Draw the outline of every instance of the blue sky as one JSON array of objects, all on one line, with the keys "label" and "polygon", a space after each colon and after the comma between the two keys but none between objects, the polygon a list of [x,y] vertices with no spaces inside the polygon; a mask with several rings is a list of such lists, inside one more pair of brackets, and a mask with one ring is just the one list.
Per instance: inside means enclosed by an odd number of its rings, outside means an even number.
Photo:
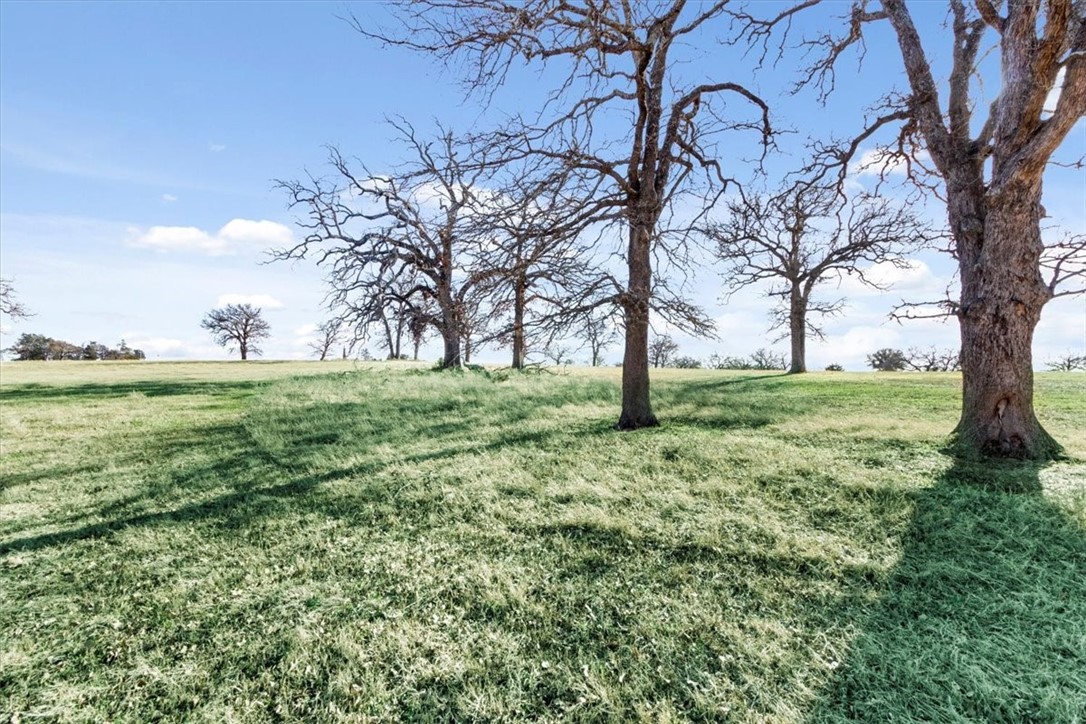
[{"label": "blue sky", "polygon": [[[485,123],[487,117],[536,108],[541,83],[523,75],[484,112],[477,99],[464,99],[454,75],[425,57],[382,48],[360,36],[338,17],[352,11],[366,22],[381,22],[379,3],[63,3],[0,2],[0,274],[14,279],[19,298],[37,314],[28,320],[3,320],[1,347],[28,330],[75,342],[117,343],[122,337],[154,358],[227,359],[198,323],[206,311],[229,300],[262,303],[274,336],[264,345],[266,359],[306,357],[312,326],[323,319],[321,273],[309,263],[261,265],[264,250],[297,236],[283,193],[273,189],[273,179],[325,172],[325,144],[335,144],[379,172],[403,160],[383,117],[400,114],[424,129],[436,118],[456,129]],[[829,340],[810,347],[809,364],[814,369],[834,361],[861,370],[866,354],[880,347],[954,346],[958,335],[954,324],[887,322],[886,313],[901,298],[929,297],[945,288],[953,267],[948,259],[926,253],[914,270],[893,277],[901,285],[887,295],[847,287],[851,311],[828,325]],[[691,52],[691,68],[724,69],[770,98],[779,124],[797,131],[782,142],[782,151],[798,153],[798,140],[807,134],[846,133],[860,123],[854,114],[897,76],[899,61],[874,37],[862,73],[841,75],[839,92],[824,109],[809,95],[776,97],[792,67],[752,76],[748,62],[715,46]],[[685,355],[746,354],[767,344],[768,301],[754,289],[720,305],[721,281],[710,271],[697,278],[692,291],[718,320],[721,340],[678,339]],[[1086,316],[1081,298],[1050,304],[1036,337],[1037,362],[1086,347]],[[1086,178],[1081,170],[1055,173],[1047,181],[1046,206],[1055,219],[1078,232],[1086,231]],[[1086,154],[1086,125],[1080,123],[1064,148],[1067,156]],[[488,351],[481,358],[504,362],[505,351]],[[770,169],[788,168],[787,156],[770,160]],[[616,345],[608,360],[622,355]]]}]

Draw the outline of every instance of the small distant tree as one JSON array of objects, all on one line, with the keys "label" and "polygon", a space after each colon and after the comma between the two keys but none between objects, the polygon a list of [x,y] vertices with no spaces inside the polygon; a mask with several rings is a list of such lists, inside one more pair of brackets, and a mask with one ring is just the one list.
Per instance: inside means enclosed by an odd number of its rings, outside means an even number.
[{"label": "small distant tree", "polygon": [[1045,363],[1047,367],[1050,371],[1065,371],[1086,370],[1086,355],[1079,355],[1069,353]]},{"label": "small distant tree", "polygon": [[755,351],[751,356],[751,369],[764,371],[773,370],[784,370],[788,369],[788,363],[784,355],[762,348]]},{"label": "small distant tree", "polygon": [[308,346],[318,357],[320,361],[326,360],[333,347],[335,347],[340,340],[341,332],[341,320],[337,319],[332,319],[321,323],[317,328],[317,337]]},{"label": "small distant tree", "polygon": [[752,364],[747,358],[735,356],[721,356],[715,353],[710,356],[708,365],[710,369],[725,370],[747,370],[752,368]]},{"label": "small distant tree", "polygon": [[926,349],[912,348],[906,353],[906,365],[908,369],[926,372],[936,372],[957,371],[961,369],[961,350],[947,349],[939,349],[933,346]]},{"label": "small distant tree", "polygon": [[231,304],[224,307],[211,310],[201,322],[201,327],[211,332],[216,343],[233,351],[236,347],[242,360],[247,360],[249,354],[259,355],[263,352],[258,345],[262,340],[270,337],[270,325],[261,316],[262,309],[248,304]]},{"label": "small distant tree", "polygon": [[672,357],[678,350],[678,344],[668,335],[663,335],[654,338],[649,344],[648,350],[649,354],[649,359],[652,366],[657,368],[667,366]]},{"label": "small distant tree", "polygon": [[10,280],[6,279],[0,279],[0,312],[14,319],[21,318],[26,318],[32,315],[23,304],[17,300],[14,289]]},{"label": "small distant tree", "polygon": [[700,369],[702,365],[701,361],[694,357],[688,356],[678,356],[671,360],[670,366],[679,369]]},{"label": "small distant tree", "polygon": [[572,350],[568,346],[552,341],[543,347],[541,351],[542,355],[556,366],[570,365],[573,361],[572,354]]},{"label": "small distant tree", "polygon": [[834,372],[840,372],[844,371],[844,367],[839,364],[835,363],[831,363],[825,367],[825,371]]},{"label": "small distant tree", "polygon": [[806,372],[806,337],[823,338],[823,330],[812,318],[839,315],[845,300],[817,300],[814,295],[819,287],[849,274],[864,284],[885,291],[885,287],[864,273],[866,265],[886,263],[904,267],[907,263],[901,253],[931,241],[936,233],[908,210],[879,197],[864,194],[845,200],[835,187],[800,182],[769,197],[741,196],[727,203],[727,218],[704,227],[702,233],[715,245],[718,257],[728,265],[726,273],[731,292],[768,281],[774,284],[768,295],[778,298],[771,329],[784,329],[778,340],[788,337],[791,343],[790,373]]},{"label": "small distant tree", "polygon": [[904,352],[898,349],[884,348],[875,352],[867,357],[868,364],[875,370],[880,371],[904,371],[908,366],[908,359]]},{"label": "small distant tree", "polygon": [[596,367],[602,363],[604,350],[611,346],[618,340],[619,330],[613,322],[613,314],[608,313],[608,310],[597,307],[584,314],[573,326],[574,335],[585,343],[591,355],[591,366]]}]

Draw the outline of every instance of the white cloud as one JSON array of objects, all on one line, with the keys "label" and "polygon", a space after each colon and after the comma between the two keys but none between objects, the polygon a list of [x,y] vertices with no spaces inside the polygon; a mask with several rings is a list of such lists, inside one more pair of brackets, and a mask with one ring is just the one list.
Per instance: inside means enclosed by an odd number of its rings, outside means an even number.
[{"label": "white cloud", "polygon": [[216,303],[217,306],[223,306],[231,304],[247,304],[257,307],[269,309],[283,308],[284,304],[272,296],[267,294],[250,294],[228,293],[219,296]]},{"label": "white cloud", "polygon": [[882,262],[865,267],[862,271],[868,280],[884,288],[886,292],[864,285],[856,275],[841,274],[835,283],[830,279],[824,288],[827,294],[834,288],[842,295],[848,297],[873,296],[908,293],[910,297],[923,293],[940,296],[945,289],[949,280],[939,278],[924,261],[917,259],[909,259],[904,267],[900,267],[890,262]]},{"label": "white cloud", "polygon": [[161,201],[168,203],[172,203],[177,201],[178,197],[174,195],[166,193],[161,196]]},{"label": "white cloud", "polygon": [[319,326],[313,322],[299,327],[294,330],[294,334],[299,337],[305,337],[314,334]]},{"label": "white cloud", "polygon": [[215,235],[196,227],[174,226],[153,226],[145,232],[136,227],[130,227],[128,243],[132,246],[153,249],[163,252],[190,252],[214,256],[233,254],[246,250],[253,250],[290,245],[294,235],[289,228],[276,222],[261,220],[234,219],[222,227]]},{"label": "white cloud", "polygon": [[151,248],[162,252],[175,251],[191,251],[215,256],[229,253],[225,242],[195,227],[167,226],[154,226],[142,233],[137,227],[131,227],[129,243],[133,246]]},{"label": "white cloud", "polygon": [[275,247],[288,245],[292,242],[293,236],[292,231],[287,227],[278,223],[264,220],[256,221],[241,219],[233,219],[220,229],[218,237],[229,244],[262,247],[271,246]]},{"label": "white cloud", "polygon": [[208,147],[211,152],[215,153],[219,153],[223,151],[227,148],[226,145],[217,143],[210,143]]}]

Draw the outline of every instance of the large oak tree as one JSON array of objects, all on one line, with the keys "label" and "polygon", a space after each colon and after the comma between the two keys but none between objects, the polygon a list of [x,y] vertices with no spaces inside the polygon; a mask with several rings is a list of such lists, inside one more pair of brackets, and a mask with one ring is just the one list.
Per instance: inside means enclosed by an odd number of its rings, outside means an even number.
[{"label": "large oak tree", "polygon": [[391,354],[399,354],[399,338],[412,327],[434,326],[443,339],[443,368],[463,365],[463,339],[472,322],[467,313],[479,287],[487,282],[493,272],[477,270],[470,265],[481,242],[474,218],[483,170],[476,153],[443,128],[433,140],[423,139],[408,122],[390,122],[413,158],[391,174],[379,174],[333,150],[330,161],[337,175],[331,179],[310,178],[305,181],[283,181],[278,184],[288,192],[292,207],[305,213],[298,223],[307,233],[298,244],[275,253],[278,260],[312,258],[328,269],[329,303],[341,321],[360,330],[375,323],[383,328]]},{"label": "large oak tree", "polygon": [[[503,0],[405,0],[391,4],[402,26],[388,31],[374,30],[370,24],[356,17],[357,30],[386,42],[466,62],[469,86],[485,96],[495,92],[515,66],[551,67],[559,76],[540,112],[516,119],[498,136],[504,160],[545,159],[595,191],[584,206],[602,221],[620,222],[624,226],[626,277],[613,294],[624,314],[625,348],[622,378],[622,406],[618,428],[633,429],[658,424],[650,404],[648,351],[650,310],[679,311],[669,322],[704,332],[703,319],[690,304],[660,305],[664,287],[654,277],[654,255],[665,255],[669,247],[662,242],[662,222],[678,197],[691,189],[695,175],[715,184],[717,194],[727,183],[712,146],[722,130],[741,128],[753,131],[759,142],[767,142],[770,135],[767,104],[743,85],[727,80],[684,76],[683,51],[711,31],[714,22],[726,20],[727,0],[706,3],[658,2],[532,1],[512,4]],[[752,108],[745,116],[735,104],[724,107],[722,97],[731,96]],[[620,118],[623,124],[609,134],[605,129]],[[699,199],[704,206],[715,196]]]},{"label": "large oak tree", "polygon": [[[806,74],[808,79],[832,86],[835,64],[849,48],[862,44],[866,26],[885,22],[893,32],[906,80],[906,92],[885,98],[880,111],[853,140],[846,153],[834,153],[827,161],[842,172],[880,128],[898,126],[897,151],[915,158],[914,149],[927,151],[945,203],[961,287],[959,299],[946,301],[946,310],[959,319],[962,345],[963,402],[955,437],[961,454],[1044,459],[1058,453],[1059,446],[1042,427],[1034,413],[1032,339],[1044,306],[1055,294],[1069,267],[1044,274],[1053,251],[1047,251],[1041,234],[1042,194],[1046,167],[1086,109],[1086,4],[1076,0],[949,0],[949,30],[945,37],[923,38],[907,0],[859,0],[852,5],[847,32],[839,36],[825,35],[809,41],[826,51]],[[745,16],[748,31],[765,36],[820,0],[805,0],[768,19]],[[982,85],[975,81],[989,57],[998,61],[998,96],[988,105],[978,97]],[[941,41],[950,60],[949,82],[940,84],[932,65],[932,52]],[[1058,101],[1050,108],[1046,102],[1058,94]]]}]

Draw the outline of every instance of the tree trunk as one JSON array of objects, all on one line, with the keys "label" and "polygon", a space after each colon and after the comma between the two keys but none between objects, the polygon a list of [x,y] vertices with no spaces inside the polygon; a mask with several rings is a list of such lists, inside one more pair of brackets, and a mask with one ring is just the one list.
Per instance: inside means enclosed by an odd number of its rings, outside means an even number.
[{"label": "tree trunk", "polygon": [[242,361],[247,360],[247,345],[244,341],[239,344],[240,357]]},{"label": "tree trunk", "polygon": [[525,290],[523,279],[518,277],[515,282],[514,297],[514,310],[512,352],[512,368],[521,370],[524,366],[525,345],[524,324]]},{"label": "tree trunk", "polygon": [[442,333],[444,348],[444,354],[441,367],[446,368],[457,367],[462,365],[461,354],[461,347],[459,334],[455,326],[451,325],[442,329]]},{"label": "tree trunk", "polygon": [[625,323],[625,347],[622,377],[622,409],[617,428],[623,431],[658,425],[658,421],[651,409],[649,390],[649,370],[648,337],[651,284],[651,263],[650,246],[652,234],[652,223],[630,223],[628,257],[629,286],[624,301]]},{"label": "tree trunk", "polygon": [[978,244],[959,246],[962,291],[959,312],[962,346],[963,401],[961,418],[955,431],[956,442],[961,452],[970,457],[984,456],[1039,459],[1051,458],[1060,448],[1037,421],[1033,406],[1032,339],[1044,305],[1051,296],[1040,274],[1038,260],[1043,248],[1040,236],[1041,183],[1039,178],[1026,182],[1020,180],[989,190],[983,224],[977,219],[973,226],[984,229]]},{"label": "tree trunk", "polygon": [[438,303],[442,314],[440,328],[443,340],[444,352],[442,363],[442,368],[460,367],[463,363],[461,355],[461,328],[457,305],[447,284],[441,284],[438,290]]},{"label": "tree trunk", "polygon": [[394,359],[394,348],[392,328],[388,320],[386,311],[383,308],[380,312],[380,318],[386,338],[386,348],[388,352],[387,359]]},{"label": "tree trunk", "polygon": [[789,321],[791,348],[791,359],[789,374],[805,373],[807,371],[805,353],[807,300],[794,283],[790,295]]}]

